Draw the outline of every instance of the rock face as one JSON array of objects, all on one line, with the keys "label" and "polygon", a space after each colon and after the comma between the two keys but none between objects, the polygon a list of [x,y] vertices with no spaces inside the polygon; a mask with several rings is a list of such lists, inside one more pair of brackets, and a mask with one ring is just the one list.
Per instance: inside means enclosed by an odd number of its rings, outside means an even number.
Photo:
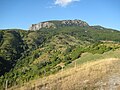
[{"label": "rock face", "polygon": [[63,20],[49,21],[43,22],[36,24],[32,24],[30,28],[28,29],[30,30],[34,30],[32,31],[38,30],[42,28],[58,28],[60,26],[81,26],[79,27],[89,26],[86,22],[79,20],[75,20],[77,19],[73,20]]},{"label": "rock face", "polygon": [[60,22],[62,23],[62,24],[70,26],[70,25],[81,26],[89,26],[86,22],[79,20],[64,20]]},{"label": "rock face", "polygon": [[42,28],[55,28],[55,27],[54,23],[48,22],[43,22],[36,24],[32,24],[32,26],[28,29],[31,30],[38,30]]}]

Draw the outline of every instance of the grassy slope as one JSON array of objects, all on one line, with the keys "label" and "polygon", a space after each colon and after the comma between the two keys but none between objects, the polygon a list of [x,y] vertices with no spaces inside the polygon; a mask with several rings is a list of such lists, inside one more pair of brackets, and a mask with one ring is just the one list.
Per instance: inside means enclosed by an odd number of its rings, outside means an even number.
[{"label": "grassy slope", "polygon": [[[30,81],[30,82],[25,84],[23,87],[19,88],[18,87],[16,88],[14,87],[10,89],[17,90],[26,90],[31,88],[37,90],[39,88],[41,90],[98,90],[98,88],[100,89],[102,85],[102,87],[103,89],[108,90],[111,86],[111,84],[113,88],[119,88],[119,81],[113,81],[112,83],[112,80],[116,80],[115,76],[117,75],[117,79],[120,80],[120,74],[119,76],[120,71],[117,69],[120,68],[120,54],[119,56],[120,51],[119,49],[115,51],[110,51],[103,54],[94,54],[94,55],[90,53],[84,53],[80,58],[76,60],[77,64],[75,68],[75,64],[74,62],[68,66],[72,68],[70,68],[64,69],[64,70],[57,73],[53,75],[48,76],[38,80]],[[82,64],[83,62],[84,61],[89,61],[91,62],[87,63]],[[118,84],[118,86],[113,85],[116,84]]]},{"label": "grassy slope", "polygon": [[[45,29],[38,31],[32,32],[34,31],[23,31],[5,30],[1,31],[0,36],[0,58],[6,59],[8,61],[12,62],[11,67],[12,65],[12,69],[7,68],[11,71],[0,77],[0,88],[2,88],[3,89],[5,81],[7,80],[9,81],[8,86],[9,87],[16,85],[21,85],[31,80],[38,78],[43,77],[45,72],[49,75],[61,69],[62,64],[68,64],[77,58],[79,58],[82,53],[81,52],[81,48],[77,47],[80,46],[84,46],[96,43],[98,41],[102,41],[106,42],[111,41],[109,42],[115,43],[120,41],[120,33],[119,31],[104,29],[102,30],[98,28],[96,29],[93,27],[83,27],[70,26],[66,27],[62,27],[55,29]],[[91,54],[87,54],[82,56],[83,59],[76,59],[77,63],[81,63],[88,61],[99,59],[101,59],[99,55],[95,54]],[[3,68],[1,61],[0,62],[1,68]],[[72,64],[67,67],[70,67],[75,64]],[[97,53],[95,49],[93,53]],[[99,53],[101,53],[101,50],[98,50]],[[102,46],[101,49],[105,49]],[[6,71],[1,69],[1,71],[5,71],[3,73]],[[101,47],[97,47],[97,49],[99,48]],[[77,48],[74,50],[72,49]],[[73,53],[70,52],[73,51]],[[6,64],[5,69],[7,65]],[[16,56],[18,57],[13,57]]]},{"label": "grassy slope", "polygon": [[67,68],[70,67],[74,67],[75,63],[79,65],[79,64],[83,64],[83,63],[92,61],[96,61],[100,59],[113,58],[120,58],[120,49],[119,49],[115,51],[111,51],[101,54],[97,54],[87,53],[83,53],[81,57],[81,58],[75,60],[74,63],[69,64],[67,67]]}]

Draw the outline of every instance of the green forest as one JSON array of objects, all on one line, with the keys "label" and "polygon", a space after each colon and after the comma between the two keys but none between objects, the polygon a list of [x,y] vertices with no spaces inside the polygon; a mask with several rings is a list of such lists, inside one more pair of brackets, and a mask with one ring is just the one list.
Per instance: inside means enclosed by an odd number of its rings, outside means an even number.
[{"label": "green forest", "polygon": [[[53,74],[66,67],[75,60],[79,58],[80,58],[83,53],[88,52],[94,54],[102,54],[109,51],[113,51],[119,48],[120,48],[120,31],[115,30],[101,27],[102,26],[94,26],[82,27],[76,26],[72,25],[74,26],[59,26],[56,28],[43,28],[39,30],[34,31],[17,29],[12,29],[0,30],[0,90],[4,90],[6,81],[8,81],[8,88],[9,88],[16,85],[21,86],[25,83],[35,79],[41,78],[48,75]],[[55,23],[59,25],[59,24],[60,23],[56,22]]]}]

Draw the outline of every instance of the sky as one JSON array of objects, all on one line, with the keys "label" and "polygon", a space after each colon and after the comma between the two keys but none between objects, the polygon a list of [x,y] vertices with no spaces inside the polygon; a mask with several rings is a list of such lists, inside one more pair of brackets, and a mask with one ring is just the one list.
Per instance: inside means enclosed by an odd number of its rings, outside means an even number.
[{"label": "sky", "polygon": [[38,23],[43,21],[54,20],[65,20],[72,19],[70,20],[79,19],[85,21],[90,25],[100,25],[104,27],[111,28],[115,29],[120,30],[120,0],[0,0],[0,29],[7,29],[16,28],[25,29],[27,30],[31,25],[32,24]]}]

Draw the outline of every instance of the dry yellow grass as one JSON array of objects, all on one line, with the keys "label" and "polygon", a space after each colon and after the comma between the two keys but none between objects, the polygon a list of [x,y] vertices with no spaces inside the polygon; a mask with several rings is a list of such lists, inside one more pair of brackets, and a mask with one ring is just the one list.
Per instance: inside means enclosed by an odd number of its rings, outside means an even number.
[{"label": "dry yellow grass", "polygon": [[[110,90],[111,86],[112,87],[114,88],[111,90],[119,90],[119,81],[116,82],[113,80],[120,79],[120,70],[119,72],[120,64],[120,60],[115,58],[110,58],[108,59],[104,59],[92,62],[86,63],[82,65],[74,67],[75,68],[70,68],[62,71],[62,70],[56,74],[45,77],[41,79],[35,80],[25,84],[25,85],[19,88],[18,87],[9,89],[11,90]],[[118,78],[113,78],[117,75]]]}]

